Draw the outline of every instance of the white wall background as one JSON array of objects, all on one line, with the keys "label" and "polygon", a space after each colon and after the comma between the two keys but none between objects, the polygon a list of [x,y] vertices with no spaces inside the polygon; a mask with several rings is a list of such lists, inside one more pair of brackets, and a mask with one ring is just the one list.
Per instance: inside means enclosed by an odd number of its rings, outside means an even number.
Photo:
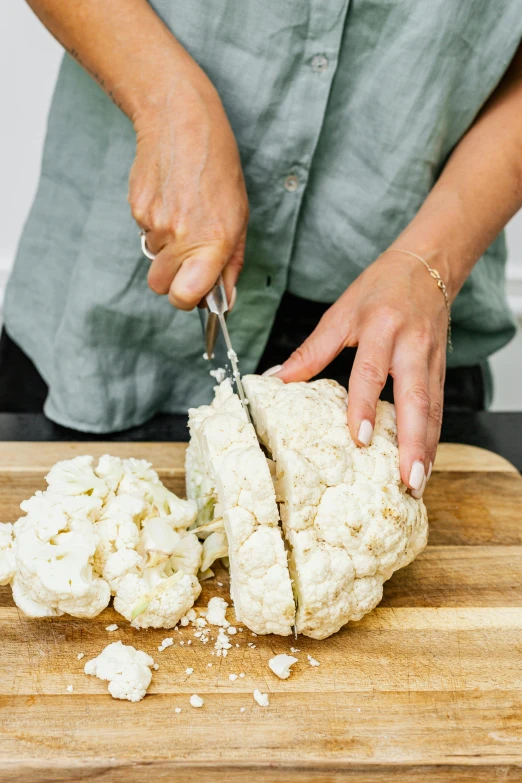
[{"label": "white wall background", "polygon": [[[61,49],[22,0],[4,0],[0,4],[0,92],[1,98],[0,121],[0,317],[3,291],[21,231],[37,185],[47,114],[61,56]],[[498,410],[522,409],[522,334],[519,330],[518,338],[492,358],[496,384],[494,408]],[[513,219],[508,227],[508,240],[510,251],[508,292],[512,307],[522,322],[522,212]]]}]

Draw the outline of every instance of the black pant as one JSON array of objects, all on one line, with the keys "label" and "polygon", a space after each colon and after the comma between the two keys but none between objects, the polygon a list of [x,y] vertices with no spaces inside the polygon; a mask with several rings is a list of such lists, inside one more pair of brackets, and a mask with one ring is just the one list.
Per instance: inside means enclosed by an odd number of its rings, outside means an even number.
[{"label": "black pant", "polygon": [[[3,329],[0,339],[0,412],[27,413],[41,412],[48,392],[48,387],[29,358]],[[328,306],[299,298],[287,293],[283,296],[268,343],[258,366],[259,372],[284,362],[293,350],[300,345],[313,330]],[[484,409],[485,393],[483,370],[478,364],[474,366],[448,369],[446,378],[444,403],[446,410],[476,411]],[[345,349],[318,377],[333,378],[346,387],[357,349]],[[381,397],[393,402],[393,389],[389,377]]]}]

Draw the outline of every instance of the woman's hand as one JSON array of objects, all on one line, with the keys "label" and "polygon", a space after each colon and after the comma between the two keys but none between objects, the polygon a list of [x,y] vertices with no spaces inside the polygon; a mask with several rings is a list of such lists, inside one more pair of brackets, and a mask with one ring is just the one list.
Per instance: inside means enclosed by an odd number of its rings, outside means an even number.
[{"label": "woman's hand", "polygon": [[210,289],[222,271],[229,302],[233,304],[235,284],[242,268],[248,213],[247,196],[236,142],[221,102],[214,88],[199,70],[193,80],[172,91],[163,104],[136,121],[137,143],[136,158],[130,174],[129,200],[133,217],[146,232],[148,249],[157,255],[150,268],[148,279],[150,289],[159,294],[168,294],[172,304],[179,309],[189,310],[195,307]]},{"label": "woman's hand", "polygon": [[443,294],[420,261],[399,252],[390,252],[380,257],[364,271],[325,314],[312,334],[290,357],[277,374],[284,382],[307,380],[322,371],[346,346],[358,346],[349,384],[348,405],[348,423],[352,437],[361,447],[369,444],[373,431],[377,401],[389,373],[393,377],[398,429],[401,478],[417,497],[421,495],[435,458],[442,418],[448,314]]},{"label": "woman's hand", "polygon": [[150,251],[157,254],[149,273],[150,288],[160,294],[168,294],[172,304],[181,309],[193,309],[208,292],[222,271],[229,300],[233,305],[234,287],[242,265],[248,210],[247,197],[236,143],[219,96],[207,76],[165,25],[147,0],[90,0],[86,3],[67,0],[28,0],[29,4],[47,27],[133,123],[137,134],[137,152],[130,176],[129,199],[133,216],[142,229],[148,230],[147,243]]}]

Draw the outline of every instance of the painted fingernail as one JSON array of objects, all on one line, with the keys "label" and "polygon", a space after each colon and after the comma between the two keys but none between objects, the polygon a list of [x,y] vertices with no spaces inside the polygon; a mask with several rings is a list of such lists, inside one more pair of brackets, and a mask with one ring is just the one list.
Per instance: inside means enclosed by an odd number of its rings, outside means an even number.
[{"label": "painted fingernail", "polygon": [[358,434],[358,439],[364,446],[368,446],[371,440],[373,432],[373,426],[369,420],[363,420],[361,423]]},{"label": "painted fingernail", "polygon": [[415,461],[412,466],[409,479],[409,483],[412,490],[420,491],[425,480],[425,475],[424,466],[421,461]]},{"label": "painted fingernail", "polygon": [[277,365],[270,368],[263,373],[262,374],[263,377],[268,377],[273,375],[277,373],[282,369],[282,365]]},{"label": "painted fingernail", "polygon": [[427,477],[424,477],[421,487],[419,490],[413,490],[412,489],[411,494],[415,499],[419,499],[422,497],[427,481]]},{"label": "painted fingernail", "polygon": [[234,287],[232,291],[231,297],[229,305],[229,311],[233,311],[232,310],[236,301],[237,293],[237,289],[234,285]]},{"label": "painted fingernail", "polygon": [[427,482],[430,478],[432,473],[433,464],[430,460],[430,462],[427,475]]}]

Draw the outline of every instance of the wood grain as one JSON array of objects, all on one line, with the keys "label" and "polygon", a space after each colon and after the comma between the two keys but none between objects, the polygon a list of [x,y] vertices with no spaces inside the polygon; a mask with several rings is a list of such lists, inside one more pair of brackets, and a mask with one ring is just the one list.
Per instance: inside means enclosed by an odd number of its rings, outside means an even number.
[{"label": "wood grain", "polygon": [[[370,782],[522,781],[522,478],[504,461],[482,450],[454,447],[442,450],[426,494],[431,526],[429,546],[412,565],[395,574],[385,587],[383,602],[374,612],[325,641],[254,636],[246,630],[237,633],[227,659],[211,656],[213,639],[205,646],[186,628],[179,631],[135,631],[110,608],[90,622],[67,617],[32,622],[19,614],[6,587],[0,589],[0,781],[7,783],[65,781],[158,781],[318,783],[348,780]],[[53,462],[80,453],[112,453],[151,459],[171,488],[183,488],[183,444],[95,444],[59,444],[0,444],[0,520],[16,520],[19,502],[44,486],[43,477]],[[104,683],[83,673],[84,662],[118,639],[150,652],[159,664],[146,699],[135,705],[110,699]],[[271,656],[294,646],[299,649],[292,677],[281,682],[266,665]],[[216,594],[228,597],[228,574],[220,568],[215,579],[205,583],[200,605]],[[261,709],[251,697],[255,687],[270,694],[270,707]],[[189,707],[189,696],[196,691],[206,700],[200,711]],[[157,647],[165,636],[173,636],[175,644],[159,654]],[[122,622],[116,633],[106,632],[106,626]],[[309,666],[307,654],[320,661],[318,667]],[[230,672],[246,676],[230,682]]]}]

